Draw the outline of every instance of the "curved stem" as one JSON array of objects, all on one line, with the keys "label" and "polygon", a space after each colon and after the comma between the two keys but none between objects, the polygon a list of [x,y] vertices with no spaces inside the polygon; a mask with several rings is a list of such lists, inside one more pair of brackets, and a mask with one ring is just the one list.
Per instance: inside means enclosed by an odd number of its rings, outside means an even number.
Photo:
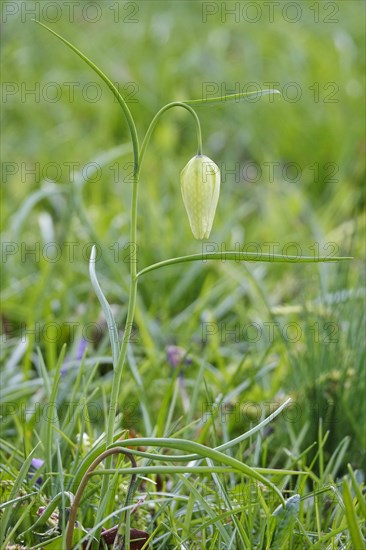
[{"label": "curved stem", "polygon": [[202,155],[202,135],[200,123],[199,119],[194,109],[185,103],[176,101],[177,102],[172,102],[162,107],[154,117],[150,124],[145,136],[141,147],[138,172],[140,172],[144,155],[148,144],[152,134],[159,119],[162,115],[165,112],[169,109],[175,107],[181,107],[187,110],[193,117],[195,121],[197,133],[197,140],[198,144],[197,149],[197,155]]},{"label": "curved stem", "polygon": [[[105,451],[96,458],[90,466],[83,477],[78,488],[71,506],[69,518],[66,533],[66,550],[72,550],[72,541],[76,518],[77,510],[81,500],[82,495],[91,475],[97,466],[106,458],[114,454],[125,454],[130,460],[134,468],[136,466],[136,462],[132,454],[121,447],[114,447]],[[133,472],[130,484],[126,497],[126,506],[128,507],[133,488],[137,475]]]}]

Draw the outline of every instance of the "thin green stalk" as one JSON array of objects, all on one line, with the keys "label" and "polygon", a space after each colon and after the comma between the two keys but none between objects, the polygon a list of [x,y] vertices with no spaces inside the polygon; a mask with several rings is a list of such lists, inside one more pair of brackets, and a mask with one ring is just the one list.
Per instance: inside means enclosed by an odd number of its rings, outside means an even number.
[{"label": "thin green stalk", "polygon": [[177,102],[172,102],[162,107],[154,117],[150,124],[143,141],[140,152],[138,173],[140,172],[144,155],[152,134],[159,119],[162,115],[165,112],[169,109],[175,107],[181,107],[187,110],[193,117],[195,121],[197,133],[197,141],[198,145],[197,150],[197,155],[202,155],[202,135],[200,123],[199,119],[196,113],[193,108],[183,102],[179,102],[175,101]]},{"label": "thin green stalk", "polygon": [[131,216],[130,242],[136,244],[136,254],[130,256],[130,279],[129,302],[125,329],[120,352],[117,363],[114,370],[114,374],[111,399],[108,418],[106,438],[106,447],[113,443],[114,427],[114,421],[118,403],[118,399],[122,375],[127,353],[127,349],[131,334],[135,311],[137,294],[137,210],[138,188],[138,176],[135,172],[133,182],[133,186]]},{"label": "thin green stalk", "polygon": [[[111,396],[108,414],[106,436],[106,449],[113,443],[115,418],[118,406],[118,402],[124,365],[126,360],[128,346],[132,330],[136,306],[137,290],[137,244],[135,257],[130,256],[130,282],[128,308],[125,329],[117,362],[114,365],[114,371]],[[138,175],[136,170],[133,177],[133,188],[131,204],[131,216],[130,239],[130,243],[137,243],[137,210],[138,188]],[[96,524],[100,521],[105,510],[105,506],[101,500],[96,519]],[[108,490],[108,480],[109,476],[103,477],[102,488],[102,494],[106,494]],[[111,458],[107,458],[106,467],[110,469],[111,463]],[[128,510],[126,520],[127,526],[129,523],[129,512]],[[96,539],[99,540],[100,532],[100,528],[96,534]],[[129,547],[127,539],[127,548]]]}]

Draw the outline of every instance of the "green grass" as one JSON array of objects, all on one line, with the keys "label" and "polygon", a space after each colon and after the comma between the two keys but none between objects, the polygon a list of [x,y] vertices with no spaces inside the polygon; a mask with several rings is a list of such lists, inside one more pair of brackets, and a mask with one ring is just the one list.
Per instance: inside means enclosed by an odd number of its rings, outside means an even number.
[{"label": "green grass", "polygon": [[[208,83],[229,93],[250,83],[277,82],[282,95],[196,109],[202,124],[204,152],[220,166],[223,176],[220,200],[208,249],[192,238],[180,194],[179,173],[196,151],[196,131],[188,114],[178,111],[164,114],[152,137],[141,174],[138,223],[139,270],[172,257],[217,251],[220,261],[184,263],[145,273],[139,280],[137,308],[115,423],[116,445],[136,453],[137,469],[119,455],[90,474],[77,513],[74,543],[125,521],[150,536],[144,548],[362,549],[365,535],[365,477],[364,214],[364,180],[363,4],[335,1],[337,22],[324,22],[329,9],[319,2],[319,24],[306,1],[299,23],[288,23],[277,8],[272,24],[264,14],[259,23],[221,19],[220,12],[203,23],[201,2],[138,2],[138,23],[114,22],[113,2],[101,2],[102,18],[93,24],[80,15],[71,24],[64,9],[58,22],[42,21],[73,42],[99,66],[124,93],[136,92],[130,106],[141,139],[155,113],[168,101],[200,97]],[[63,549],[71,504],[85,470],[103,449],[112,384],[112,355],[106,322],[89,277],[88,260],[93,243],[102,254],[96,265],[97,276],[122,336],[127,311],[129,259],[129,208],[131,196],[131,149],[121,109],[100,80],[101,100],[89,102],[83,87],[98,77],[61,43],[19,12],[4,23],[3,53],[4,81],[19,91],[3,96],[3,250],[1,410],[0,530],[5,547]],[[264,253],[296,253],[300,247],[302,255],[353,256],[353,261],[324,264],[225,262],[226,250],[242,251],[251,242]],[[50,81],[58,83],[63,94],[57,103],[22,93],[38,83],[43,92]],[[139,473],[130,516],[124,513],[131,474]],[[106,468],[110,482],[102,518],[97,515]],[[303,93],[299,102],[288,101],[287,83],[295,81]],[[269,423],[263,421],[290,397],[291,401]],[[169,362],[170,345],[179,347],[175,367]],[[68,82],[78,82],[72,102],[68,94]],[[101,167],[95,174],[84,169],[91,161]],[[33,457],[45,461],[38,471],[31,464]],[[69,177],[70,163],[75,163],[75,177]],[[25,173],[39,163],[38,174]],[[335,103],[326,101],[335,89]]]}]

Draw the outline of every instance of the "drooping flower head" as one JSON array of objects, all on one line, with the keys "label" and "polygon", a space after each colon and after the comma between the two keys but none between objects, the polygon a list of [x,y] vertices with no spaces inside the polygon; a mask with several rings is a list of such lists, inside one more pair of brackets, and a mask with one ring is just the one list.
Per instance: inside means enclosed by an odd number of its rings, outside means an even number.
[{"label": "drooping flower head", "polygon": [[181,172],[181,189],[184,203],[188,216],[192,232],[196,239],[205,239],[209,238],[212,227],[219,196],[220,188],[220,172],[219,168],[209,157],[202,155],[197,155],[190,160]]}]

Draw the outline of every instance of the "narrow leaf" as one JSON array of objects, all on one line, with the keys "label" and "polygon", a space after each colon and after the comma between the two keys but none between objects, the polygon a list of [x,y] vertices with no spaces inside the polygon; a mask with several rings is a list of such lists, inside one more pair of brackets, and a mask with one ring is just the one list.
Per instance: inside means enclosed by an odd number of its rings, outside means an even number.
[{"label": "narrow leaf", "polygon": [[113,83],[97,65],[96,65],[74,45],[60,35],[44,24],[34,19],[35,22],[44,28],[60,40],[74,52],[98,74],[111,91],[122,108],[128,125],[129,127],[135,155],[135,162],[137,162],[138,152],[138,145],[136,129],[131,113],[123,97]]},{"label": "narrow leaf", "polygon": [[118,334],[117,328],[111,309],[108,302],[105,297],[98,282],[95,270],[96,254],[96,249],[94,245],[92,248],[89,264],[89,271],[92,284],[95,292],[101,305],[103,311],[106,319],[107,323],[112,350],[113,364],[115,369],[117,364],[119,355],[119,351]]},{"label": "narrow leaf", "polygon": [[354,258],[350,257],[335,257],[293,256],[268,253],[245,252],[231,251],[224,252],[211,252],[194,254],[173,258],[150,265],[138,272],[137,278],[146,273],[166,266],[195,261],[199,261],[206,262],[207,260],[232,261],[240,262],[247,261],[253,262],[286,263],[307,263],[330,262],[335,262],[343,260],[350,260]]},{"label": "narrow leaf", "polygon": [[228,102],[238,102],[242,99],[247,97],[252,98],[260,97],[265,95],[274,94],[280,94],[280,91],[275,89],[265,89],[252,92],[241,93],[224,95],[222,96],[210,98],[203,98],[192,100],[182,100],[182,102],[188,105],[199,106],[210,106],[219,104],[224,104]]},{"label": "narrow leaf", "polygon": [[350,534],[354,549],[360,549],[365,548],[365,542],[362,536],[358,523],[358,519],[355,510],[352,498],[351,492],[346,479],[344,479],[343,484],[343,499],[345,507],[345,513]]}]

